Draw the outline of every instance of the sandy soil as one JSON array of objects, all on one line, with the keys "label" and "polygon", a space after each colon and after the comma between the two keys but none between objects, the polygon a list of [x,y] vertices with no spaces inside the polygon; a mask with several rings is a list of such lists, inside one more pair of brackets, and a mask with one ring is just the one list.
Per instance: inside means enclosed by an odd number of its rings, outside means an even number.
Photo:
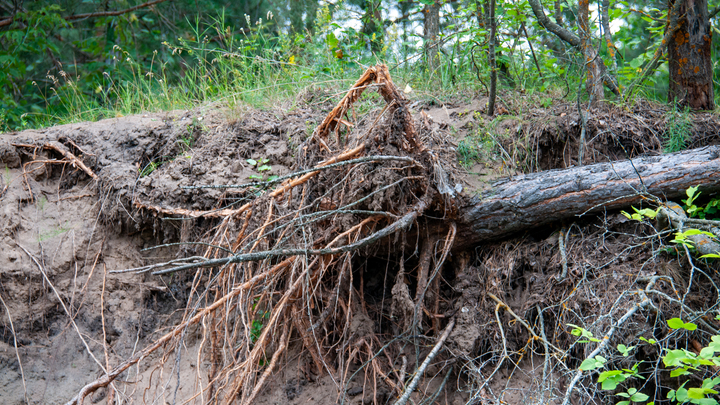
[{"label": "sandy soil", "polygon": [[[175,242],[197,240],[215,224],[211,218],[180,221],[162,220],[161,209],[216,210],[246,201],[247,191],[185,187],[246,183],[251,176],[283,175],[297,168],[296,150],[328,109],[301,107],[271,112],[176,112],[135,116],[0,135],[0,282],[3,316],[0,325],[0,398],[6,404],[58,404],[67,402],[81,387],[155,340],[182,317],[193,274],[158,277],[145,273],[110,273],[197,253],[193,246],[168,246],[151,250],[142,249]],[[543,369],[544,356],[538,342],[532,345],[533,354],[516,356],[491,375],[498,359],[483,353],[496,352],[505,338],[509,350],[520,354],[528,341],[528,332],[515,323],[502,338],[494,326],[495,304],[486,297],[488,291],[502,297],[515,312],[540,322],[535,306],[552,308],[544,321],[555,326],[560,337],[567,315],[558,309],[558,301],[579,312],[597,304],[596,297],[572,298],[572,284],[557,285],[554,276],[562,269],[555,230],[543,230],[508,241],[500,241],[454,257],[446,273],[447,310],[457,316],[458,325],[448,341],[449,358],[475,358],[475,368],[449,362],[432,366],[413,398],[418,401],[439,387],[450,363],[454,371],[436,403],[465,404],[480,377],[494,379],[481,392],[500,396],[509,404],[555,403],[567,381],[568,369]],[[496,178],[526,171],[571,166],[575,144],[571,139],[580,126],[576,113],[569,107],[497,119],[497,126],[507,129],[508,137],[493,140],[499,147],[486,159],[462,166],[455,159],[456,150],[449,148],[451,175],[463,186],[465,195],[472,196]],[[648,274],[675,274],[682,271],[676,260],[656,257],[648,247],[637,247],[631,258],[624,249],[634,234],[645,232],[616,214],[577,224],[570,240],[574,253],[567,259],[576,280],[583,277],[583,269],[598,268],[589,287],[603,296],[634,283],[628,275],[640,267]],[[203,403],[204,397],[196,396],[198,384],[207,384],[208,360],[199,354],[202,325],[186,331],[181,353],[158,353],[114,382],[113,390],[100,390],[90,398],[92,403],[106,403],[110,392],[118,403]],[[387,403],[394,398],[386,387],[359,377],[342,387],[332,375],[316,375],[303,369],[302,354],[291,350],[256,403],[283,404]],[[484,99],[436,106],[418,103],[412,107],[417,119],[456,146],[477,136],[489,119],[483,116]],[[661,146],[651,124],[626,136],[615,134],[632,154],[659,153]],[[590,162],[616,158],[622,149],[598,138],[587,155]],[[55,142],[87,164],[98,179],[93,179],[44,145]],[[693,142],[714,143],[711,124],[703,123]],[[366,293],[367,299],[392,287],[375,274],[367,279],[368,287],[378,282],[377,290]],[[408,348],[404,355],[410,373],[427,352],[417,353]],[[262,173],[247,160],[266,160],[271,169]],[[378,328],[369,317],[364,325],[354,325],[371,331]],[[600,245],[607,250],[588,259],[584,254],[596,251]],[[599,118],[594,125],[612,127],[610,120]],[[611,242],[603,232],[614,233]]]}]

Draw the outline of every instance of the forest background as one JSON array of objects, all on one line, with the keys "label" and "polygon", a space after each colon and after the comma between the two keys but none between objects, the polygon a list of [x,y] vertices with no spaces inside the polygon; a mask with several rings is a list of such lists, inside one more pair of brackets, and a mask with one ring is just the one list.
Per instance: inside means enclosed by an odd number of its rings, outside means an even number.
[{"label": "forest background", "polygon": [[41,1],[0,0],[0,131],[13,130],[131,114],[139,112],[188,108],[205,103],[268,105],[311,86],[347,86],[368,66],[380,61],[388,63],[396,81],[431,99],[454,94],[492,93],[497,73],[500,88],[514,88],[522,94],[540,94],[541,102],[549,105],[555,97],[596,102],[631,102],[638,97],[674,102],[680,108],[713,110],[720,64],[711,56],[718,53],[719,4],[715,1],[622,1],[511,0],[459,1],[444,0],[248,1],[177,0],[140,2],[123,0]]}]

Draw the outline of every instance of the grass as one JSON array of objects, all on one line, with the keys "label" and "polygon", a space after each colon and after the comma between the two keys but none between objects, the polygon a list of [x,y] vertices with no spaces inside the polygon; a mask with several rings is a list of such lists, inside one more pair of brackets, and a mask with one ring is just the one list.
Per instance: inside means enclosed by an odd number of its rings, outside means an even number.
[{"label": "grass", "polygon": [[686,149],[688,141],[690,140],[692,127],[692,119],[689,111],[686,107],[686,109],[679,111],[675,109],[668,111],[666,129],[664,135],[664,144],[665,152],[669,153],[681,151]]},{"label": "grass", "polygon": [[[287,35],[270,36],[268,26],[261,24],[239,37],[225,36],[227,29],[219,18],[207,28],[196,24],[192,35],[161,43],[146,62],[134,60],[129,52],[117,46],[112,50],[117,57],[112,69],[106,71],[92,94],[82,88],[78,77],[63,72],[51,79],[54,84],[52,94],[46,95],[46,103],[59,106],[41,114],[36,112],[29,126],[46,126],[150,112],[228,107],[231,111],[249,106],[260,109],[272,109],[281,104],[292,108],[300,94],[311,92],[334,95],[337,100],[368,66],[382,61],[388,64],[395,83],[402,89],[408,87],[413,90],[408,97],[439,103],[473,98],[485,93],[488,72],[484,64],[484,54],[480,48],[464,47],[462,40],[448,41],[439,54],[438,68],[432,71],[423,63],[420,50],[400,52],[398,47],[387,46],[381,55],[370,55],[356,32],[345,35],[344,45],[345,57],[339,58],[324,34],[291,37]],[[539,59],[545,60],[542,77],[528,59],[507,56],[516,87],[500,94],[500,102],[507,96],[520,110],[512,113],[523,114],[527,108],[541,106],[548,109],[557,98],[576,99],[578,78],[585,72],[572,61],[560,68],[549,53]],[[376,105],[370,98],[355,105],[359,113]],[[332,28],[332,21],[319,18],[318,34]],[[207,40],[213,37],[227,38],[220,43]],[[463,154],[474,154],[469,146]],[[388,43],[393,39],[389,32]]]}]

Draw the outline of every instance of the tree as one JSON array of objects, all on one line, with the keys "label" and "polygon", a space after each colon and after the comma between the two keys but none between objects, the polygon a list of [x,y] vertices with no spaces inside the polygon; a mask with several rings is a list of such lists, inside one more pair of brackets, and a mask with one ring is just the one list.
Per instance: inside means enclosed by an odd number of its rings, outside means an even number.
[{"label": "tree", "polygon": [[671,34],[668,44],[669,80],[669,87],[668,102],[676,102],[678,106],[686,106],[693,109],[708,110],[714,109],[713,73],[713,66],[711,58],[712,34],[712,29],[710,25],[707,0],[670,0],[668,9],[672,9],[675,2],[680,2],[679,9],[678,25],[675,32]]},{"label": "tree", "polygon": [[438,39],[440,24],[440,2],[437,0],[433,0],[429,1],[426,1],[423,10],[424,21],[423,26],[424,50],[426,63],[430,72],[434,71],[438,66]]},{"label": "tree", "polygon": [[363,3],[364,13],[362,17],[362,33],[366,36],[366,40],[369,44],[370,50],[374,53],[379,53],[383,47],[383,26],[382,17],[381,0],[365,0]]}]

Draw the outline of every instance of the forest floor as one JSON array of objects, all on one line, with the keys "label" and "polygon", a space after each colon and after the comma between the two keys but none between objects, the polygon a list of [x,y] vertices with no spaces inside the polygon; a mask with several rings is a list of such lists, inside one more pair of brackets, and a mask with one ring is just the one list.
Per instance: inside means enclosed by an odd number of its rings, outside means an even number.
[{"label": "forest floor", "polygon": [[[198,270],[155,275],[146,266],[204,254],[207,247],[178,242],[209,242],[223,220],[221,215],[194,216],[198,212],[217,212],[255,198],[246,189],[185,187],[243,184],[256,177],[281,176],[307,167],[304,152],[314,130],[332,110],[339,97],[303,95],[273,110],[215,108],[144,114],[0,135],[0,296],[3,306],[0,327],[0,397],[5,404],[61,404],[71,400],[80,389],[158,340],[214,300],[197,293],[211,284],[211,276]],[[439,271],[424,323],[403,327],[397,278],[402,271],[412,292],[421,279],[412,272],[423,265],[422,240],[403,242],[393,236],[354,253],[348,292],[339,287],[344,276],[341,270],[314,302],[338,312],[337,330],[324,332],[322,364],[303,346],[305,335],[276,323],[273,340],[251,374],[254,385],[275,351],[285,350],[254,399],[257,404],[393,403],[452,318],[455,326],[411,398],[416,403],[463,404],[467,403],[560,404],[576,368],[589,351],[570,334],[568,324],[581,325],[601,336],[611,317],[619,318],[634,302],[623,295],[637,286],[642,277],[667,276],[676,282],[658,286],[661,290],[687,289],[686,305],[704,311],[714,290],[705,283],[687,286],[687,257],[659,252],[665,246],[652,227],[611,212],[586,216],[459,251],[443,248],[444,233],[430,250]],[[528,105],[520,94],[506,93],[494,118],[485,115],[486,98],[462,97],[442,103],[410,99],[408,106],[421,142],[438,157],[460,207],[470,204],[501,177],[576,166],[582,122],[575,103],[555,101],[546,106]],[[176,404],[208,402],[209,375],[216,375],[215,393],[232,381],[232,353],[263,339],[252,329],[233,347],[217,349],[209,331],[216,318],[209,316],[122,373],[108,388],[100,388],[86,398],[86,403],[107,403],[109,395],[118,403]],[[641,103],[630,108],[610,107],[589,110],[584,165],[662,153],[671,115],[667,107]],[[710,114],[697,114],[687,123],[689,148],[720,144],[720,120]],[[352,131],[372,132],[386,120],[383,99],[370,97],[359,101]],[[661,337],[668,332],[648,313],[635,315],[616,336],[617,343],[628,342],[640,335]],[[277,306],[286,285],[277,280],[278,289],[256,290],[251,327],[271,322],[254,308],[264,299]],[[571,403],[606,403],[603,395],[588,377]],[[377,194],[365,210],[388,211],[406,195],[388,192]],[[391,176],[352,178],[351,182],[369,182],[367,192],[392,181]],[[505,307],[543,333],[544,342],[533,338]],[[653,348],[640,348],[636,358],[653,358]],[[679,311],[667,302],[656,304],[670,314]],[[235,323],[226,319],[221,329],[231,335]],[[341,305],[331,297],[333,290],[350,301]],[[548,343],[564,351],[566,358],[556,358]],[[418,219],[416,236],[422,234],[424,219]],[[387,142],[386,154],[402,149]],[[653,390],[660,396],[664,388],[658,382]],[[569,276],[558,280],[565,264]],[[352,223],[332,230],[337,235]],[[316,318],[328,318],[313,308]],[[87,166],[83,169],[68,152]],[[280,333],[291,330],[284,342]]]}]

